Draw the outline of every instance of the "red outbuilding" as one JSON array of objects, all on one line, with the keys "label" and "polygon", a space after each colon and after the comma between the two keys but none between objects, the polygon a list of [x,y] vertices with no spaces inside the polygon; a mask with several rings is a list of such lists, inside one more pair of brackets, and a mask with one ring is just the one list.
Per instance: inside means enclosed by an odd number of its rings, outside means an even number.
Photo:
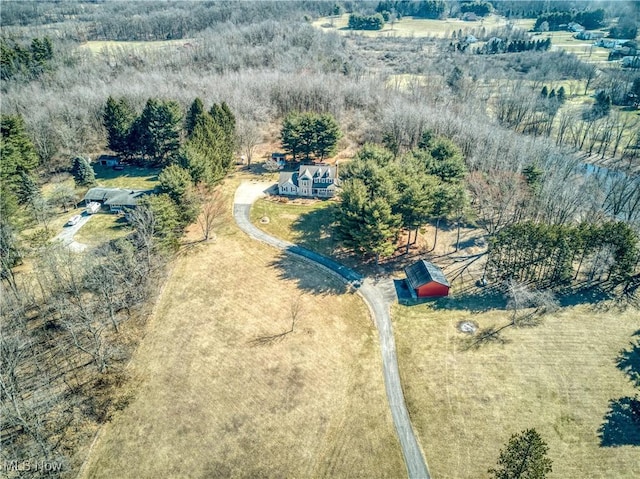
[{"label": "red outbuilding", "polygon": [[405,272],[407,276],[407,283],[410,289],[415,292],[417,298],[438,297],[443,297],[448,296],[450,285],[441,269],[435,265],[424,260],[421,260],[405,268]]}]

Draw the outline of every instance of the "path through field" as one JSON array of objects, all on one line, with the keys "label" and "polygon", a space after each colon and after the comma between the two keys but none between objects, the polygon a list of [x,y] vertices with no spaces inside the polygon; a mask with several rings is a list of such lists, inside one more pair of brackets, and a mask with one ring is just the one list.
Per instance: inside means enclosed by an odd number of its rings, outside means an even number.
[{"label": "path through field", "polygon": [[250,220],[250,212],[252,204],[274,185],[269,183],[259,182],[243,182],[237,190],[234,198],[233,215],[239,227],[252,238],[275,247],[288,253],[312,262],[356,288],[372,312],[379,332],[386,392],[394,423],[404,456],[409,478],[430,479],[427,465],[413,430],[406,406],[400,381],[395,344],[390,316],[390,305],[388,296],[374,280],[362,277],[354,271],[317,253],[268,235],[253,225]]}]

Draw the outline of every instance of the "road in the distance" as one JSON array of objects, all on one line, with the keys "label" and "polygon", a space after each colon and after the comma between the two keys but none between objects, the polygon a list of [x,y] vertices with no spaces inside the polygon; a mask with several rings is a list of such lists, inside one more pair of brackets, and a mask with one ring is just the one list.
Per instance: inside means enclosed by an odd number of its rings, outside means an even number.
[{"label": "road in the distance", "polygon": [[236,190],[233,209],[234,218],[240,228],[252,238],[275,247],[288,253],[314,263],[344,281],[358,287],[358,291],[372,312],[379,333],[383,365],[385,388],[394,423],[403,453],[409,477],[413,479],[430,479],[427,464],[414,434],[406,406],[400,381],[395,344],[390,315],[390,305],[382,292],[371,279],[363,277],[354,271],[324,256],[267,234],[252,224],[250,220],[251,205],[260,197],[265,195],[265,191],[272,187],[272,183],[256,182],[243,182]]}]

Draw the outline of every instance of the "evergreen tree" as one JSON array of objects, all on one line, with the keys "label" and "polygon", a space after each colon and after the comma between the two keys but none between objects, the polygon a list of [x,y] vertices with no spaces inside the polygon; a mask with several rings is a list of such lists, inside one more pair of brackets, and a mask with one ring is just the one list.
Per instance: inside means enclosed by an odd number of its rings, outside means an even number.
[{"label": "evergreen tree", "polygon": [[563,86],[561,86],[558,90],[557,95],[557,99],[560,104],[563,104],[566,100],[566,92]]},{"label": "evergreen tree", "polygon": [[546,443],[542,439],[535,429],[529,429],[517,434],[513,435],[506,446],[500,453],[497,469],[493,468],[488,471],[494,479],[544,479],[548,473],[552,471],[552,461],[547,457],[548,447]]},{"label": "evergreen tree", "polygon": [[543,98],[547,98],[548,96],[548,90],[547,86],[543,86],[542,90],[541,91],[541,95]]},{"label": "evergreen tree", "polygon": [[397,235],[400,222],[400,217],[392,212],[391,205],[383,198],[369,199],[366,185],[360,179],[353,179],[346,182],[341,195],[341,203],[336,213],[336,233],[338,237],[346,247],[361,253],[374,255],[378,264],[381,256],[389,256],[395,249],[394,240]]},{"label": "evergreen tree", "polygon": [[284,118],[280,137],[284,150],[296,160],[299,154],[304,155],[307,160],[313,157],[321,159],[334,154],[338,140],[342,137],[337,121],[329,114],[320,115],[310,112],[304,113],[291,113]]},{"label": "evergreen tree", "polygon": [[138,146],[130,144],[130,133],[136,117],[135,112],[127,100],[123,98],[116,100],[110,95],[105,105],[103,116],[103,124],[107,132],[108,147],[117,154],[127,158],[132,157]]},{"label": "evergreen tree", "polygon": [[335,153],[338,141],[342,136],[338,123],[332,115],[328,114],[324,114],[317,117],[314,124],[315,134],[315,139],[313,149],[315,156],[322,160],[327,157],[333,156]]},{"label": "evergreen tree", "polygon": [[166,194],[171,198],[175,205],[182,225],[186,225],[194,221],[197,216],[198,210],[198,203],[189,172],[177,165],[173,164],[163,169],[159,176],[159,188],[160,192]]},{"label": "evergreen tree", "polygon": [[229,158],[229,146],[227,142],[227,137],[221,127],[216,124],[210,114],[205,112],[196,122],[193,132],[178,155],[178,161],[181,166],[188,170],[194,183],[204,183],[208,185],[213,185],[225,176],[231,165]]},{"label": "evergreen tree", "polygon": [[398,180],[398,189],[400,193],[396,209],[400,215],[401,219],[401,226],[408,231],[406,249],[407,254],[411,243],[411,232],[415,229],[417,238],[417,229],[425,224],[428,220],[433,212],[434,206],[434,191],[436,191],[438,179],[421,171],[407,168],[405,163],[403,173]]},{"label": "evergreen tree", "polygon": [[22,171],[28,172],[34,169],[38,164],[38,158],[35,147],[27,134],[24,122],[21,116],[2,115],[0,118],[0,130],[1,134],[0,145],[0,156],[2,159],[0,166],[0,178],[5,181],[13,182]]},{"label": "evergreen tree", "polygon": [[39,160],[34,146],[27,134],[23,119],[19,116],[13,116],[1,115],[0,120],[0,196],[0,214],[5,218],[10,218],[17,208],[18,196],[24,176],[37,167]]},{"label": "evergreen tree", "polygon": [[424,150],[429,150],[431,147],[435,138],[435,134],[431,130],[427,130],[422,133],[421,138],[418,144],[418,148]]},{"label": "evergreen tree", "polygon": [[439,137],[431,142],[428,152],[413,152],[413,155],[421,159],[424,163],[427,173],[437,176],[443,181],[449,183],[458,183],[463,179],[466,173],[466,167],[461,150],[450,140],[443,137]]},{"label": "evergreen tree", "polygon": [[180,216],[174,203],[170,197],[166,194],[152,195],[146,196],[139,201],[138,208],[147,210],[150,214],[153,220],[153,237],[157,239],[160,246],[165,249],[170,251],[177,250],[180,231]]},{"label": "evergreen tree", "polygon": [[225,171],[232,166],[236,147],[236,121],[235,117],[226,103],[222,102],[220,105],[214,104],[210,111],[210,115],[214,122],[223,133],[223,140],[220,144],[220,157],[222,161],[222,166]]},{"label": "evergreen tree", "polygon": [[202,118],[205,112],[203,103],[200,98],[196,98],[192,103],[185,119],[185,130],[188,138],[190,138],[195,128],[197,121]]},{"label": "evergreen tree", "polygon": [[89,186],[95,184],[95,173],[89,161],[85,158],[78,156],[73,159],[72,170],[72,174],[74,178],[76,184],[82,186]]},{"label": "evergreen tree", "polygon": [[35,180],[32,175],[24,171],[20,172],[20,179],[17,184],[16,193],[17,199],[20,204],[27,204],[32,203],[34,199],[40,196],[40,190]]},{"label": "evergreen tree", "polygon": [[299,153],[300,154],[302,145],[302,141],[300,133],[300,118],[298,114],[290,113],[284,118],[280,135],[280,139],[284,150],[291,155],[295,162]]},{"label": "evergreen tree", "polygon": [[542,183],[544,172],[539,168],[537,164],[531,164],[523,169],[523,174],[525,178],[526,183],[531,189],[534,193],[538,193],[542,187]]},{"label": "evergreen tree", "polygon": [[179,104],[170,100],[159,100],[154,98],[148,100],[141,115],[135,122],[132,129],[133,138],[129,141],[137,141],[139,145],[139,152],[157,165],[166,165],[180,147],[180,135],[182,115]]}]

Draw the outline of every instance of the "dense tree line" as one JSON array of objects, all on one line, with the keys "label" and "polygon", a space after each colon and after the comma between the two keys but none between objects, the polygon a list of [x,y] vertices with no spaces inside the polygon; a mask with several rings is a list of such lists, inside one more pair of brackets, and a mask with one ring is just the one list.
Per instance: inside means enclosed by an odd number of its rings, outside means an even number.
[{"label": "dense tree line", "polygon": [[601,8],[593,11],[588,10],[576,12],[565,11],[545,13],[538,16],[533,30],[539,31],[542,25],[546,22],[548,30],[555,31],[559,30],[572,22],[578,23],[588,30],[597,29],[604,26],[605,14],[605,10]]},{"label": "dense tree line", "polygon": [[484,1],[479,1],[467,1],[461,2],[460,7],[460,12],[464,14],[467,13],[472,13],[478,16],[483,17],[487,16],[493,12],[493,6],[490,2]]},{"label": "dense tree line", "polygon": [[379,30],[384,27],[385,21],[382,15],[378,13],[371,15],[356,14],[354,13],[349,15],[348,28],[354,30]]},{"label": "dense tree line", "polygon": [[117,100],[109,96],[104,108],[103,122],[107,132],[107,140],[109,148],[126,159],[141,162],[155,166],[165,166],[171,163],[180,162],[192,172],[194,181],[212,183],[221,178],[231,165],[235,146],[235,117],[224,101],[221,105],[214,104],[209,112],[205,112],[201,99],[196,99],[192,105],[184,122],[180,105],[173,100],[148,99],[142,112],[137,115],[128,101],[124,98]]},{"label": "dense tree line", "polygon": [[291,155],[294,161],[303,156],[307,161],[313,158],[320,160],[330,157],[335,153],[338,141],[342,136],[338,123],[331,114],[318,114],[310,112],[302,113],[293,112],[285,117],[281,130],[280,137],[284,150]]},{"label": "dense tree line", "polygon": [[488,276],[493,279],[513,278],[519,281],[551,285],[566,284],[575,280],[582,279],[581,274],[589,281],[598,280],[612,281],[616,283],[626,282],[634,273],[640,260],[639,253],[638,235],[626,224],[621,222],[583,223],[576,225],[556,225],[528,222],[522,222],[504,228],[491,239],[487,269]]},{"label": "dense tree line", "polygon": [[406,16],[421,18],[435,19],[440,18],[445,14],[446,3],[442,0],[402,1],[387,0],[377,3],[376,12],[389,12],[394,14],[399,18]]},{"label": "dense tree line", "polygon": [[512,41],[506,41],[501,38],[493,37],[481,48],[475,50],[479,54],[517,53],[528,51],[547,51],[551,46],[551,39],[550,37],[543,40],[532,40],[526,41],[522,40]]},{"label": "dense tree line", "polygon": [[401,230],[405,230],[407,234],[406,250],[410,248],[412,232],[417,239],[417,230],[429,221],[434,221],[436,225],[436,235],[432,243],[435,248],[439,221],[448,218],[461,220],[468,200],[462,181],[466,170],[461,152],[453,143],[444,138],[434,138],[432,132],[425,132],[419,148],[395,159],[392,152],[377,146],[367,145],[342,170],[343,186],[340,205],[336,212],[335,225],[336,236],[346,248],[375,257],[377,261],[394,253]]},{"label": "dense tree line", "polygon": [[0,37],[0,79],[7,80],[17,77],[22,77],[28,79],[33,79],[38,77],[44,72],[50,69],[54,55],[53,46],[51,41],[48,37],[38,38],[33,38],[28,47],[22,45],[18,42],[10,38]]}]

